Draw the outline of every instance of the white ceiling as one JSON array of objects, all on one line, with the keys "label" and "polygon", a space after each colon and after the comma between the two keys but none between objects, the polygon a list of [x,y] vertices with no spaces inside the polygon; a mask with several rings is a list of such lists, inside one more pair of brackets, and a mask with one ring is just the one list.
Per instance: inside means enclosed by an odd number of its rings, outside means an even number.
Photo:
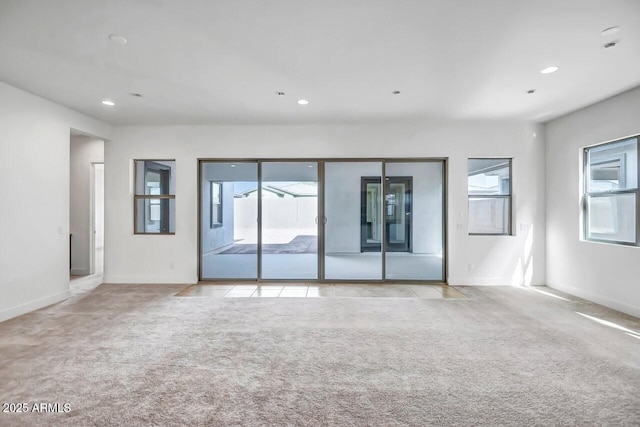
[{"label": "white ceiling", "polygon": [[[179,0],[0,0],[0,80],[113,124],[334,123],[426,119],[508,119],[546,121],[640,84],[640,0]],[[129,44],[119,46],[107,38],[110,33],[125,36]],[[610,26],[622,26],[616,36],[604,37],[599,32]],[[539,71],[549,65],[559,65],[559,72],[543,76]],[[622,41],[616,48],[602,49],[602,44],[615,38]],[[103,98],[112,98],[117,104],[113,109],[100,105]],[[297,106],[298,98],[309,99],[309,106]],[[144,98],[133,98],[129,92],[142,93]],[[285,96],[274,95],[277,90],[286,92]]]}]

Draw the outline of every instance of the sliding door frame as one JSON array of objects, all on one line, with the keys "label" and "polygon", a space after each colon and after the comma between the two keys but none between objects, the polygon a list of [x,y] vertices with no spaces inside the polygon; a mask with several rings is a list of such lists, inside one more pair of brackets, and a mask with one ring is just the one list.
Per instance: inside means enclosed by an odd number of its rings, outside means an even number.
[{"label": "sliding door frame", "polygon": [[[197,187],[198,229],[197,243],[198,263],[198,280],[206,282],[249,282],[266,283],[281,282],[358,283],[422,283],[447,284],[448,260],[448,175],[447,171],[448,163],[448,157],[430,157],[428,158],[201,158],[197,160],[198,170],[197,177],[198,183]],[[325,227],[327,219],[325,215],[325,163],[347,163],[349,162],[381,162],[381,187],[383,204],[386,196],[386,163],[442,163],[442,242],[443,248],[442,271],[442,280],[434,279],[386,279],[386,226],[383,226],[381,232],[382,278],[377,280],[365,279],[337,279],[325,280]],[[317,237],[318,272],[317,279],[262,279],[262,164],[271,162],[317,162],[318,207],[317,218]],[[257,278],[203,278],[202,269],[202,166],[207,163],[256,163],[258,176],[257,183],[258,210],[257,221]],[[382,225],[386,225],[387,217],[386,211],[383,207]]]}]

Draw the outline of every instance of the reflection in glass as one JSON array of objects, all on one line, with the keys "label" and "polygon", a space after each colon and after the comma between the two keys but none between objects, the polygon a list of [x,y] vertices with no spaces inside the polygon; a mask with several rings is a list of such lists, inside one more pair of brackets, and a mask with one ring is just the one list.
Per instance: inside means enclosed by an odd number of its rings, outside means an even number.
[{"label": "reflection in glass", "polygon": [[139,233],[175,233],[175,199],[159,198],[139,198],[135,200],[136,206],[135,210],[136,214],[136,231]]},{"label": "reflection in glass", "polygon": [[175,195],[175,160],[135,160],[136,178],[135,195],[139,196],[150,195]]}]

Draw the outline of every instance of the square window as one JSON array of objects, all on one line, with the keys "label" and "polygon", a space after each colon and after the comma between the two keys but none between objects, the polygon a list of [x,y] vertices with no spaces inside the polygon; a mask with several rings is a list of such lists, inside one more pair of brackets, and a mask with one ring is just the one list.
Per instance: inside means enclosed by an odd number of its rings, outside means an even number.
[{"label": "square window", "polygon": [[472,235],[511,235],[511,158],[493,158],[489,159],[471,158],[468,162],[468,205],[469,213],[468,232]]}]

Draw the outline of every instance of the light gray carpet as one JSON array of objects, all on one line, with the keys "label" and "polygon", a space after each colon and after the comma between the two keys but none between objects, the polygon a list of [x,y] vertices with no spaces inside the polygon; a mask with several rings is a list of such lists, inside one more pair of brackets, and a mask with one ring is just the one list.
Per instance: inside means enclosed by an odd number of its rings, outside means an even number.
[{"label": "light gray carpet", "polygon": [[[72,411],[65,414],[0,414],[1,426],[24,425],[164,425],[382,425],[640,425],[640,354],[640,320],[543,288],[571,300],[566,301],[531,291],[514,288],[460,288],[470,299],[444,300],[375,298],[241,299],[172,297],[185,286],[163,285],[102,285],[89,293],[32,314],[0,323],[0,402],[69,402]],[[628,331],[604,325],[575,312],[611,321]]]}]

